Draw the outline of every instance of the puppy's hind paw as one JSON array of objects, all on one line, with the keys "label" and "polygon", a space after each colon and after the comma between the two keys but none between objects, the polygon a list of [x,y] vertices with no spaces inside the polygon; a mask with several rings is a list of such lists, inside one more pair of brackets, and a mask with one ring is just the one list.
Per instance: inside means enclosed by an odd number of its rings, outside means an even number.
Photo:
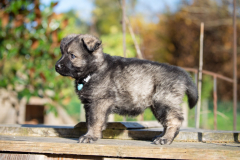
[{"label": "puppy's hind paw", "polygon": [[78,143],[92,143],[98,140],[98,138],[96,137],[91,136],[87,135],[82,135],[84,136],[79,137],[79,139]]},{"label": "puppy's hind paw", "polygon": [[169,139],[161,137],[157,137],[153,142],[154,144],[159,145],[159,144],[163,145],[168,144],[169,146],[172,142],[172,139]]}]

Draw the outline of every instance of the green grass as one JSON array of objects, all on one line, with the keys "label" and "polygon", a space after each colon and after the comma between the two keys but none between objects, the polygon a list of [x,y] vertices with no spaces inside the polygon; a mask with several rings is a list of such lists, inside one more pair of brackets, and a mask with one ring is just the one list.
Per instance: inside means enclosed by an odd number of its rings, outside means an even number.
[{"label": "green grass", "polygon": [[[154,116],[149,108],[147,108],[144,112],[144,120],[147,121],[151,121],[156,120]],[[135,117],[131,117],[127,116],[126,119],[126,121],[138,121],[139,118],[140,120],[140,116]],[[114,120],[117,121],[123,121],[123,116],[122,116],[115,114],[114,116]]]},{"label": "green grass", "polygon": [[[217,130],[233,130],[233,106],[232,102],[218,102],[218,106],[217,111],[218,111],[217,118]],[[214,102],[210,101],[208,106],[209,106],[207,114],[208,114],[207,125],[205,126],[203,126],[203,117],[201,113],[200,117],[200,128],[209,129],[214,129],[214,118],[213,107],[213,103]],[[188,121],[189,127],[195,127],[195,108],[191,110],[189,110],[189,117]],[[237,130],[240,130],[240,104],[238,104],[237,115]]]}]

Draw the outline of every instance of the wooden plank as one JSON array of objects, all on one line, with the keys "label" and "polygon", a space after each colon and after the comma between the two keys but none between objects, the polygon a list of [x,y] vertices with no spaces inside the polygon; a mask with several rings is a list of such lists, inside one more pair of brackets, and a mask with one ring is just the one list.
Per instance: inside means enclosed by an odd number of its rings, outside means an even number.
[{"label": "wooden plank", "polygon": [[0,151],[4,152],[6,151],[15,152],[30,153],[53,154],[81,155],[95,156],[114,157],[122,158],[126,157],[133,158],[160,158],[183,159],[196,159],[194,158],[203,159],[239,159],[240,155],[240,144],[235,143],[227,144],[205,143],[174,142],[172,145],[164,145],[164,146],[152,144],[150,141],[123,140],[112,140],[102,139],[92,144],[81,144],[77,143],[77,139],[63,138],[34,137],[23,137],[5,136],[1,136],[0,145]]},{"label": "wooden plank", "polygon": [[28,154],[21,154],[11,153],[13,154],[7,153],[0,153],[0,160],[46,160],[47,158],[48,157],[44,155]]},{"label": "wooden plank", "polygon": [[[133,159],[125,158],[117,158],[94,156],[88,156],[76,155],[72,155],[54,154],[46,154],[42,155],[32,154],[21,153],[23,154],[9,153],[0,153],[0,160],[131,160]],[[142,159],[135,159],[134,157],[134,160],[144,160]]]},{"label": "wooden plank", "polygon": [[[52,154],[37,154],[21,153],[23,154],[15,153],[0,153],[0,160],[101,160],[105,159],[105,158],[97,156],[88,156],[74,155]],[[111,158],[108,160],[112,160]]]},{"label": "wooden plank", "polygon": [[[159,122],[155,121],[142,121],[138,122],[108,122],[107,125],[107,129],[117,129],[121,130],[128,129],[140,129],[155,128],[159,127],[159,128],[161,127],[162,129],[162,125]],[[80,122],[73,127],[75,128],[79,128],[84,129],[82,128],[87,128],[86,126],[86,122]]]},{"label": "wooden plank", "polygon": [[77,155],[73,155],[57,154],[45,154],[46,158],[43,160],[103,160],[103,157],[97,156],[89,156]]},{"label": "wooden plank", "polygon": [[[86,128],[75,128],[67,126],[54,126],[43,128],[46,126],[39,125],[32,127],[25,127],[16,126],[8,125],[10,126],[4,125],[0,125],[0,135],[24,136],[47,137],[58,137],[73,138],[77,138],[82,135],[86,133],[87,129]],[[221,143],[228,142],[240,142],[240,131],[216,131],[196,129],[186,128],[182,128],[177,136],[173,141],[192,142],[216,142]],[[161,128],[136,129],[114,129],[114,127],[111,127],[103,131],[103,139],[122,139],[131,140],[129,139],[136,140],[152,140],[152,138],[162,133],[163,129]],[[121,124],[120,128],[127,127]],[[127,121],[123,123],[128,123]]]}]

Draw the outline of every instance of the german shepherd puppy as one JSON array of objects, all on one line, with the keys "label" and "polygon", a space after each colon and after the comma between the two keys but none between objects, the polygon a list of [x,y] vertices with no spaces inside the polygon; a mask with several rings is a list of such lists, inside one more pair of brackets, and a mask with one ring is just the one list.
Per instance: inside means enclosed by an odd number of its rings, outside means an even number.
[{"label": "german shepherd puppy", "polygon": [[101,42],[99,39],[91,35],[83,34],[72,34],[62,39],[60,46],[62,56],[57,62],[55,66],[56,71],[63,76],[72,76],[75,80],[75,88],[76,92],[84,106],[86,113],[87,133],[79,138],[79,143],[90,143],[102,137],[102,132],[106,127],[107,119],[110,113],[115,113],[122,115],[136,116],[144,112],[146,108],[150,107],[157,120],[163,125],[164,129],[162,134],[155,138],[154,144],[171,144],[178,133],[183,120],[183,118],[180,105],[185,94],[188,96],[189,107],[193,108],[197,102],[198,98],[198,92],[196,87],[189,75],[182,69],[178,67],[166,64],[132,58],[124,58],[110,55],[103,53]]}]

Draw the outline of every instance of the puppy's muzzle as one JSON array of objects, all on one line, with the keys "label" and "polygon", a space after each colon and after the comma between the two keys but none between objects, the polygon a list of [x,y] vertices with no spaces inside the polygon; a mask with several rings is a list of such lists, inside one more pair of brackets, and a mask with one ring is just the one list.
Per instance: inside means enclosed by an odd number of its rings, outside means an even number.
[{"label": "puppy's muzzle", "polygon": [[58,73],[63,67],[62,65],[58,63],[58,64],[55,65],[55,69]]}]

